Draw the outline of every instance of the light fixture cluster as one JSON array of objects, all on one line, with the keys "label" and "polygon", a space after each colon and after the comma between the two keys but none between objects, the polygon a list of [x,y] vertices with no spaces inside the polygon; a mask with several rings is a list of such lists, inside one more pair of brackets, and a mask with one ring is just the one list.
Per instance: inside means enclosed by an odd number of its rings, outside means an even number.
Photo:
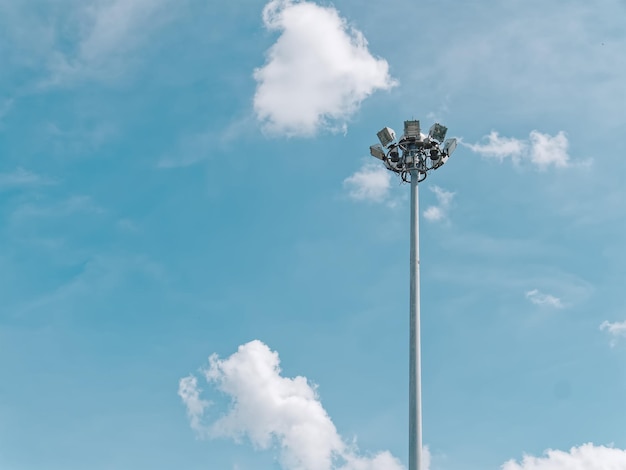
[{"label": "light fixture cluster", "polygon": [[404,182],[409,182],[408,175],[417,170],[419,181],[423,181],[426,177],[428,171],[439,168],[446,162],[457,146],[457,140],[453,138],[444,140],[448,129],[439,123],[435,123],[431,127],[427,136],[421,134],[419,120],[404,121],[404,133],[400,139],[396,139],[396,135],[392,128],[386,127],[376,134],[381,144],[370,145],[370,154],[382,161],[389,170],[399,174]]}]

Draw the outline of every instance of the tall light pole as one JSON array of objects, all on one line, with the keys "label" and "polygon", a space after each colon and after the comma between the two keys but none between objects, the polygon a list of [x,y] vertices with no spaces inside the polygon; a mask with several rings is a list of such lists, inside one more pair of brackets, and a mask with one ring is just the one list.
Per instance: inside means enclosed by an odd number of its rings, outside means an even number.
[{"label": "tall light pole", "polygon": [[371,155],[381,160],[389,171],[399,174],[403,182],[410,182],[411,187],[410,222],[410,328],[409,391],[409,470],[424,470],[422,463],[422,419],[421,374],[420,320],[419,204],[418,184],[425,179],[429,171],[439,168],[446,162],[456,147],[457,143],[456,139],[445,139],[447,128],[436,122],[430,129],[428,135],[421,134],[419,121],[404,121],[404,133],[399,140],[392,129],[385,127],[377,135],[381,143],[370,146]]}]

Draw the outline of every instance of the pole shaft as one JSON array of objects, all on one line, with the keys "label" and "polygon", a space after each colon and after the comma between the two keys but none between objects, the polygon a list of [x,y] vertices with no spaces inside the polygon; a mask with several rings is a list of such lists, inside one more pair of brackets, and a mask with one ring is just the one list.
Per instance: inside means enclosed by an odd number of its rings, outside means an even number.
[{"label": "pole shaft", "polygon": [[410,368],[409,387],[409,470],[423,470],[422,465],[422,414],[421,391],[421,360],[420,337],[420,303],[419,220],[418,171],[414,170],[411,173],[410,260],[410,359],[409,364]]}]

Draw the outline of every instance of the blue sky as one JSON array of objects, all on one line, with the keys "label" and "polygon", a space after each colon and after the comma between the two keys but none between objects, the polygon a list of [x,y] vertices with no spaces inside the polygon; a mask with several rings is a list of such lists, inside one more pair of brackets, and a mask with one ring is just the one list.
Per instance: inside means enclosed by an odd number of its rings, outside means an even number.
[{"label": "blue sky", "polygon": [[0,371],[0,470],[216,469],[394,470],[406,467],[408,417],[408,188],[377,165],[367,152],[383,125],[402,130],[402,120],[441,121],[462,143],[447,164],[420,185],[422,294],[424,436],[432,470],[626,469],[626,248],[625,134],[626,130],[626,2],[607,0],[601,7],[580,1],[469,2],[392,0],[377,6],[351,0],[327,3],[245,0],[221,4],[197,0],[0,0]]}]

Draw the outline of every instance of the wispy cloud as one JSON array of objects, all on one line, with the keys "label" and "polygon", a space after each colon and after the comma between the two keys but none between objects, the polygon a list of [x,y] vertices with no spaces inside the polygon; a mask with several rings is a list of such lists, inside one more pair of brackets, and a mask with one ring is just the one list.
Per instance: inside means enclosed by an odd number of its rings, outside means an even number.
[{"label": "wispy cloud", "polygon": [[569,166],[570,162],[570,157],[568,153],[569,141],[562,130],[557,135],[553,136],[534,130],[530,134],[530,161],[539,168],[544,169],[551,165],[555,167],[563,168]]},{"label": "wispy cloud", "polygon": [[[624,5],[622,0],[610,0],[600,12],[593,4],[585,2],[570,4],[567,13],[568,22],[561,22],[562,10],[558,4],[532,3],[544,7],[541,15],[537,16],[534,8],[519,9],[520,2],[509,2],[477,7],[484,9],[479,21],[480,27],[468,30],[458,23],[477,11],[475,8],[458,11],[459,15],[450,19],[450,33],[440,39],[439,54],[433,56],[427,68],[415,63],[415,73],[419,79],[426,77],[442,92],[456,94],[471,87],[477,97],[502,102],[512,98],[517,104],[505,112],[536,119],[541,111],[555,115],[568,111],[574,101],[595,123],[597,119],[620,120],[623,115],[622,103],[626,102],[626,89],[623,85],[623,62],[609,60],[624,49],[626,42],[619,22],[624,13]],[[596,26],[601,23],[605,25],[600,41]],[[425,34],[436,32],[436,25],[431,31],[427,25]],[[516,51],[515,57],[510,56],[511,49]]]},{"label": "wispy cloud", "polygon": [[473,151],[480,154],[481,156],[498,159],[502,161],[507,158],[511,158],[515,162],[519,162],[522,155],[526,150],[527,144],[521,140],[515,138],[501,137],[498,132],[492,131],[489,135],[484,138],[487,142],[472,144],[462,143]]},{"label": "wispy cloud", "polygon": [[620,339],[626,339],[626,321],[620,322],[614,322],[604,321],[600,326],[600,331],[606,331],[610,337],[610,341],[611,347],[615,347]]},{"label": "wispy cloud", "polygon": [[381,165],[374,163],[365,163],[362,168],[349,177],[345,179],[343,183],[348,192],[349,197],[358,201],[384,202],[388,196],[391,184],[391,176],[389,171]]},{"label": "wispy cloud", "polygon": [[568,153],[569,142],[563,130],[554,136],[534,130],[530,132],[529,139],[523,140],[511,137],[502,137],[495,130],[483,138],[483,143],[472,144],[464,143],[462,144],[484,157],[497,159],[501,161],[510,158],[514,164],[519,164],[523,161],[528,161],[540,170],[544,170],[551,166],[558,168],[564,168],[570,166],[570,157]]},{"label": "wispy cloud", "polygon": [[233,120],[224,127],[209,125],[203,130],[195,132],[186,133],[180,136],[175,147],[160,157],[157,163],[157,168],[163,169],[184,168],[210,160],[212,156],[231,147],[233,142],[246,138],[251,138],[252,134],[251,130],[255,127],[255,116],[246,115]]},{"label": "wispy cloud", "polygon": [[626,468],[626,450],[618,449],[611,447],[597,446],[590,443],[578,447],[574,447],[568,452],[557,450],[547,450],[542,457],[537,457],[526,455],[519,463],[513,460],[506,462],[501,468],[501,470],[597,470],[601,469],[606,470],[620,470]]},{"label": "wispy cloud", "polygon": [[192,429],[197,432],[202,432],[202,426],[201,421],[206,409],[211,403],[200,398],[201,391],[198,386],[197,378],[193,376],[189,376],[179,380],[179,386],[178,393],[187,408],[187,413]]},{"label": "wispy cloud", "polygon": [[552,295],[548,294],[542,292],[537,289],[533,289],[525,293],[526,298],[532,303],[536,305],[542,306],[546,306],[554,308],[563,308],[564,306],[560,298]]},{"label": "wispy cloud", "polygon": [[[44,87],[70,85],[82,80],[108,81],[117,79],[126,74],[135,52],[150,37],[151,33],[167,20],[173,10],[165,8],[172,0],[103,0],[105,1],[67,4],[68,10],[63,12],[67,23],[72,25],[67,31],[74,31],[73,37],[69,39],[76,45],[70,48],[54,44],[53,49],[49,55],[49,77],[40,84]],[[58,31],[57,35],[61,38],[66,31]]]},{"label": "wispy cloud", "polygon": [[433,222],[447,219],[450,207],[455,194],[454,192],[447,191],[437,186],[429,188],[434,192],[437,199],[437,205],[431,206],[426,209],[423,214],[426,219]]},{"label": "wispy cloud", "polygon": [[0,123],[4,118],[11,110],[13,107],[15,100],[13,99],[6,99],[1,102],[0,103]]},{"label": "wispy cloud", "polygon": [[9,173],[0,173],[0,190],[29,187],[35,187],[56,184],[55,180],[24,169],[20,167],[14,171]]},{"label": "wispy cloud", "polygon": [[176,149],[160,159],[157,164],[158,168],[166,169],[175,168],[182,168],[190,166],[207,159],[217,139],[214,132],[207,131],[184,136],[180,141]]},{"label": "wispy cloud", "polygon": [[390,77],[387,61],[371,56],[367,46],[367,42],[361,32],[349,26],[334,7],[323,7],[311,2],[295,2],[288,0],[272,0],[263,9],[263,18],[266,28],[272,31],[278,31],[282,34],[267,53],[267,63],[253,73],[258,84],[254,100],[254,110],[268,132],[296,136],[312,136],[321,128],[332,129],[345,128],[346,121],[357,109],[362,101],[376,90],[392,88],[396,82]]},{"label": "wispy cloud", "polygon": [[29,218],[52,217],[65,217],[76,214],[91,214],[100,215],[107,211],[97,204],[90,196],[80,195],[74,195],[64,200],[51,203],[26,203],[21,205],[12,213],[12,220],[23,220]]},{"label": "wispy cloud", "polygon": [[[257,449],[278,449],[281,466],[288,470],[403,470],[400,462],[388,452],[383,452],[367,457],[362,456],[354,445],[349,445],[342,439],[319,399],[316,386],[312,385],[306,377],[287,378],[282,376],[279,355],[261,342],[256,340],[239,347],[237,352],[224,360],[213,354],[204,375],[207,382],[231,399],[231,405],[226,414],[200,432],[202,436],[234,438],[247,437]],[[179,393],[185,405],[193,427],[197,428],[207,403],[201,400],[195,377],[190,376],[182,379],[179,384]]]},{"label": "wispy cloud", "polygon": [[[159,287],[163,287],[167,281],[167,274],[161,265],[146,257],[139,255],[135,255],[108,253],[103,253],[91,256],[83,265],[81,271],[73,277],[55,288],[39,296],[31,297],[16,309],[16,315],[33,315],[39,312],[43,312],[47,315],[54,311],[63,312],[63,315],[70,315],[74,312],[84,312],[85,306],[101,295],[108,299],[112,295],[118,295],[123,286],[130,286],[139,279],[151,282],[159,283]],[[74,257],[80,252],[79,258],[83,259],[87,251],[83,249],[78,249],[74,246],[68,247],[61,243],[57,246],[51,247],[58,251],[63,250],[63,257]]]}]

